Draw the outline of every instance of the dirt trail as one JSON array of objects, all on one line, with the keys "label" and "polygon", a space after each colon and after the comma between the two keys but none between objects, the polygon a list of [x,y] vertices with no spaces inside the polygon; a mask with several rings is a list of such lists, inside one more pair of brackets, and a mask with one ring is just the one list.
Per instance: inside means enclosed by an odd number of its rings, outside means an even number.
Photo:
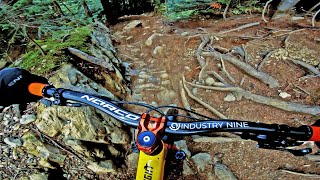
[{"label": "dirt trail", "polygon": [[[172,104],[182,107],[179,91],[179,82],[184,74],[189,82],[197,81],[200,68],[195,55],[196,50],[201,42],[200,35],[209,33],[211,34],[238,27],[244,24],[261,21],[261,17],[253,16],[246,16],[230,19],[226,21],[209,19],[198,19],[182,22],[168,22],[161,17],[145,15],[147,16],[134,16],[126,18],[120,23],[113,27],[113,33],[118,42],[117,47],[120,53],[120,57],[133,65],[134,72],[132,84],[132,96],[127,97],[127,101],[142,101],[154,105],[165,105]],[[314,77],[303,77],[309,74],[306,70],[283,59],[284,56],[303,60],[312,65],[318,65],[320,60],[319,43],[320,31],[308,29],[292,33],[287,41],[288,32],[308,26],[305,21],[287,21],[281,22],[260,23],[260,25],[242,30],[224,34],[224,37],[216,37],[213,44],[229,50],[244,45],[248,54],[248,60],[251,65],[257,67],[265,55],[274,49],[276,51],[261,69],[276,78],[282,84],[277,88],[270,88],[256,79],[249,76],[231,64],[225,62],[226,68],[237,84],[242,82],[241,87],[251,92],[279,99],[279,92],[285,92],[291,96],[282,100],[312,105],[320,105],[320,78]],[[209,152],[212,157],[217,153],[224,153],[222,160],[239,179],[306,179],[303,175],[293,175],[283,171],[281,169],[314,174],[320,174],[320,166],[304,157],[297,157],[287,152],[261,149],[255,148],[255,142],[249,141],[217,143],[194,142],[188,138],[187,145],[193,155],[199,152]],[[228,93],[217,92],[189,87],[196,96],[217,109],[229,118],[268,123],[281,123],[296,126],[303,124],[311,124],[315,122],[315,118],[311,116],[288,112],[245,100],[230,102],[225,102],[224,98]],[[216,117],[200,105],[189,99],[190,106],[197,112]],[[139,20],[143,24],[129,30],[122,30],[131,20]],[[207,70],[217,70],[218,61],[207,58]],[[200,179],[205,178],[206,174],[200,173],[186,179]],[[207,75],[201,80],[204,81],[211,76]],[[287,50],[283,48],[286,41]]]}]

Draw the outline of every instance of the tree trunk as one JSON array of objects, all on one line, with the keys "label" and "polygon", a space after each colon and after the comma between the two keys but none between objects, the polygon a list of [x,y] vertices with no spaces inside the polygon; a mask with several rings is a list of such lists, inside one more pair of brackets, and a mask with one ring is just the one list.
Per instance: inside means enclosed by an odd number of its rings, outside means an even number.
[{"label": "tree trunk", "polygon": [[280,4],[278,5],[277,10],[273,16],[272,19],[277,19],[289,16],[290,10],[301,0],[282,0]]},{"label": "tree trunk", "polygon": [[141,14],[145,12],[152,11],[153,7],[150,1],[151,0],[101,0],[101,3],[104,9],[104,13],[106,16],[108,23],[113,24],[117,22],[118,17],[125,15],[128,15]]}]

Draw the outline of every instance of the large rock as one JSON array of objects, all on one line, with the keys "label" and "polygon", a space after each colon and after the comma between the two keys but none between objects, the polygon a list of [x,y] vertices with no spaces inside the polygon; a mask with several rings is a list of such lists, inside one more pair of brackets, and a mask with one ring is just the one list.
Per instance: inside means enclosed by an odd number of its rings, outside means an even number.
[{"label": "large rock", "polygon": [[52,168],[48,162],[49,161],[51,161],[60,164],[58,165],[63,165],[66,157],[58,148],[47,144],[42,143],[38,136],[30,132],[28,132],[22,136],[23,142],[23,146],[25,150],[28,154],[32,154],[37,157],[41,158],[41,159],[43,163],[39,163],[40,165],[42,164],[46,167]]},{"label": "large rock", "polygon": [[29,179],[32,180],[47,180],[48,178],[48,174],[44,173],[36,173],[28,175]]},{"label": "large rock", "polygon": [[[128,134],[122,129],[122,124],[118,121],[100,111],[88,106],[78,107],[54,106],[44,108],[44,106],[39,106],[38,110],[37,119],[34,123],[40,131],[49,136],[62,140],[73,149],[79,153],[85,156],[90,160],[94,160],[96,158],[109,158],[123,156],[123,154],[120,150],[125,147],[115,146],[111,144],[120,144],[121,146],[125,146],[130,142]],[[93,94],[102,95],[115,100],[115,96],[107,90],[84,75],[70,65],[67,64],[62,67],[49,81],[56,87],[66,88],[77,91],[86,92]]]},{"label": "large rock", "polygon": [[59,136],[60,139],[69,140],[79,140],[88,142],[97,143],[109,144],[111,142],[117,144],[125,144],[129,143],[129,138],[125,131],[120,128],[121,124],[119,123],[112,123],[110,116],[105,116],[101,119],[102,116],[97,113],[93,108],[89,107],[66,107],[59,106],[55,107],[49,107],[44,109],[38,114],[38,118],[35,123],[38,128],[47,135],[51,137]]},{"label": "large rock", "polygon": [[79,71],[71,65],[69,64],[65,64],[57,71],[55,75],[50,78],[49,81],[52,84],[57,88],[65,88],[77,91],[91,93],[91,94],[102,95],[108,97],[112,99],[116,99],[114,95],[109,91],[102,86],[98,84],[84,75],[84,74]]},{"label": "large rock", "polygon": [[91,162],[87,167],[94,172],[98,174],[105,174],[110,172],[114,172],[115,171],[115,167],[112,161],[111,160],[107,160],[105,161],[100,161],[99,163],[95,162]]}]

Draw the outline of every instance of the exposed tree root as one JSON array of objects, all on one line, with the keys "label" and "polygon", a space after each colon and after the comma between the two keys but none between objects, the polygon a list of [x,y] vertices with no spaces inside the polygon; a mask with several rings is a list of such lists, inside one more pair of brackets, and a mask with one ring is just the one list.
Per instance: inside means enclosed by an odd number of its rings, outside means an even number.
[{"label": "exposed tree root", "polygon": [[208,61],[205,61],[205,64],[202,68],[199,73],[198,80],[200,82],[201,82],[204,76],[205,70],[208,65]]},{"label": "exposed tree root", "polygon": [[238,31],[248,28],[259,25],[261,23],[259,22],[255,22],[247,24],[241,26],[234,29],[232,29],[224,31],[217,33],[220,35],[221,34],[230,33],[228,32]]},{"label": "exposed tree root", "polygon": [[305,155],[307,156],[303,156],[305,157],[309,160],[319,163],[320,163],[320,155]]},{"label": "exposed tree root", "polygon": [[231,0],[229,0],[229,1],[225,9],[224,10],[223,15],[223,19],[224,19],[228,18],[226,16],[228,10],[231,3]]},{"label": "exposed tree root", "polygon": [[259,71],[261,71],[262,68],[265,63],[274,52],[276,52],[276,50],[272,50],[274,51],[271,51],[266,55],[258,66],[257,69]]},{"label": "exposed tree root", "polygon": [[204,67],[206,62],[205,61],[203,57],[201,55],[203,48],[207,45],[205,44],[209,43],[210,39],[208,35],[203,36],[201,37],[202,41],[198,48],[196,52],[196,56],[201,68],[203,68]]},{"label": "exposed tree root", "polygon": [[247,64],[249,60],[247,51],[246,50],[246,46],[243,44],[242,43],[241,47],[244,53],[244,60]]},{"label": "exposed tree root", "polygon": [[211,74],[217,79],[221,82],[226,85],[228,85],[228,83],[223,79],[225,78],[222,78],[219,74],[214,71],[208,71],[207,74]]},{"label": "exposed tree root", "polygon": [[305,14],[308,15],[309,14],[315,9],[319,6],[320,6],[320,2],[318,3],[308,10]]},{"label": "exposed tree root", "polygon": [[268,22],[265,18],[265,11],[266,11],[269,4],[270,3],[274,0],[270,0],[267,2],[266,3],[263,10],[262,14],[262,18],[264,22]]},{"label": "exposed tree root", "polygon": [[306,29],[303,29],[305,28],[301,29],[300,29],[289,32],[289,33],[284,42],[284,48],[287,49],[288,47],[288,42],[290,37],[293,33],[298,32]]},{"label": "exposed tree root", "polygon": [[[182,102],[183,105],[185,109],[192,111],[191,108],[191,107],[187,99],[185,89],[184,89],[182,81],[180,81],[180,94]],[[196,115],[192,113],[190,113],[188,114],[194,118],[198,119],[200,118]]]},{"label": "exposed tree root", "polygon": [[223,53],[228,53],[230,50],[226,48],[218,46],[213,46],[213,49],[217,50],[219,52],[225,54]]},{"label": "exposed tree root", "polygon": [[235,80],[233,78],[226,69],[225,66],[224,62],[222,58],[223,57],[220,57],[221,65],[221,69],[222,71],[232,83],[235,83]]},{"label": "exposed tree root", "polygon": [[312,178],[320,178],[320,175],[316,174],[303,173],[291,171],[289,170],[281,169],[281,171],[286,173],[302,176]]},{"label": "exposed tree root", "polygon": [[320,106],[316,106],[306,105],[298,103],[282,101],[277,99],[272,98],[254,94],[243,89],[239,87],[225,87],[227,88],[221,87],[215,87],[198,85],[188,82],[187,82],[189,85],[200,88],[212,90],[223,91],[230,91],[236,93],[237,96],[240,96],[244,98],[258,103],[267,105],[272,106],[276,108],[281,109],[286,111],[295,112],[314,115],[320,114]]},{"label": "exposed tree root", "polygon": [[226,119],[228,118],[214,108],[201,100],[192,94],[188,88],[187,87],[185,83],[186,81],[184,76],[183,78],[183,86],[185,90],[186,91],[188,96],[206,108],[216,115],[220,118],[222,119]]},{"label": "exposed tree root", "polygon": [[315,27],[315,20],[316,16],[320,13],[320,8],[314,15],[312,18],[312,27]]},{"label": "exposed tree root", "polygon": [[222,59],[227,61],[234,65],[243,70],[250,75],[258,79],[264,83],[269,85],[271,88],[278,87],[280,85],[278,81],[271,76],[263,72],[261,72],[257,70],[253,67],[244,62],[243,62],[239,60],[233,56],[228,54],[222,54],[216,51],[213,51],[209,52],[203,52],[202,55],[205,56],[211,56],[215,58],[216,59],[220,59],[221,56],[222,58]]},{"label": "exposed tree root", "polygon": [[69,52],[74,55],[84,60],[89,62],[103,67],[107,69],[108,71],[113,72],[114,70],[113,65],[110,63],[109,63],[102,59],[97,58],[86,53],[74,48],[68,48]]},{"label": "exposed tree root", "polygon": [[313,66],[306,63],[302,61],[296,60],[289,58],[289,60],[296,64],[301,66],[305,68],[316,75],[316,76],[320,77],[320,71],[316,68]]}]

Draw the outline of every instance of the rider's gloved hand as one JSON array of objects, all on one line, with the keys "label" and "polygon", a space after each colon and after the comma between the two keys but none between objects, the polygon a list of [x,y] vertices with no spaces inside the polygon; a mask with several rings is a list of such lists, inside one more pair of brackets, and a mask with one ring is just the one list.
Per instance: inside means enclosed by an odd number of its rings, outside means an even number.
[{"label": "rider's gloved hand", "polygon": [[5,68],[0,71],[0,105],[3,106],[7,106],[13,104],[25,104],[29,102],[33,102],[38,100],[42,97],[31,95],[28,90],[28,86],[32,83],[38,83],[49,84],[46,78],[42,77],[32,74],[27,71],[23,69],[15,68]]}]

